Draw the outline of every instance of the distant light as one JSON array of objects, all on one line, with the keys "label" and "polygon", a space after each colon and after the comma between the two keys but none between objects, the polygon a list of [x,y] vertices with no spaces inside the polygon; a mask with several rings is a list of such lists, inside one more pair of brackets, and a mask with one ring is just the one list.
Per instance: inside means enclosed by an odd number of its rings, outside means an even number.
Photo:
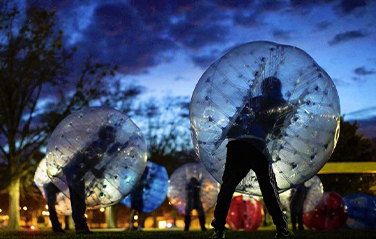
[{"label": "distant light", "polygon": [[24,206],[23,209],[25,211],[27,211],[28,207],[27,209],[27,206]]},{"label": "distant light", "polygon": [[172,228],[173,224],[169,222],[168,224],[167,222],[167,228]]},{"label": "distant light", "polygon": [[0,209],[0,214],[2,211],[2,209]]},{"label": "distant light", "polygon": [[86,214],[84,214],[85,218],[88,218],[88,215]]},{"label": "distant light", "polygon": [[47,211],[48,209],[48,205],[46,203],[45,208]]},{"label": "distant light", "polygon": [[6,215],[1,218],[4,220],[6,220],[10,218],[8,217],[10,216]]},{"label": "distant light", "polygon": [[100,210],[100,212],[104,212],[105,210],[105,208],[101,207]]},{"label": "distant light", "polygon": [[31,230],[35,230],[35,226],[33,225],[31,226],[30,227]]},{"label": "distant light", "polygon": [[134,217],[134,220],[138,220],[138,215],[134,215],[133,219]]},{"label": "distant light", "polygon": [[167,221],[159,221],[158,226],[159,229],[163,229],[166,228],[167,223],[165,222]]},{"label": "distant light", "polygon": [[21,210],[21,207],[19,207],[19,210]]},{"label": "distant light", "polygon": [[42,215],[49,216],[51,214],[47,211],[42,211]]}]

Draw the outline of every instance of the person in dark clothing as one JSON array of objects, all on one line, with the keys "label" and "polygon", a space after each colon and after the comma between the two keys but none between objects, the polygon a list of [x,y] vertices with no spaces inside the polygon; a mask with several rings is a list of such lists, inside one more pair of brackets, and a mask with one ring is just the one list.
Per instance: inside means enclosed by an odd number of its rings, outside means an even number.
[{"label": "person in dark clothing", "polygon": [[55,208],[57,197],[57,193],[59,193],[61,191],[51,182],[47,183],[43,186],[43,187],[47,201],[48,208],[50,221],[51,221],[52,227],[53,232],[59,232],[64,233],[58,220],[57,213]]},{"label": "person in dark clothing", "polygon": [[292,190],[292,194],[290,203],[291,221],[293,230],[296,230],[296,224],[298,221],[298,229],[300,230],[304,230],[303,221],[303,212],[304,202],[307,196],[308,192],[308,188],[304,186],[304,183],[298,185]]},{"label": "person in dark clothing", "polygon": [[82,234],[91,233],[87,225],[85,214],[86,209],[85,196],[85,182],[84,177],[90,170],[96,178],[102,178],[104,169],[96,169],[95,167],[100,161],[105,153],[111,155],[119,151],[119,146],[122,150],[127,145],[122,145],[118,142],[115,143],[116,129],[111,126],[102,126],[98,132],[98,139],[90,143],[74,156],[67,165],[63,167],[63,171],[69,189],[72,211],[72,217],[74,221],[77,234]]},{"label": "person in dark clothing", "polygon": [[[254,97],[244,104],[234,116],[235,121],[230,123],[228,127],[223,130],[221,138],[228,138],[227,151],[224,173],[222,177],[223,182],[218,196],[214,214],[214,218],[211,224],[214,228],[214,233],[210,238],[224,238],[224,234],[226,219],[233,194],[237,186],[250,170],[254,171],[257,177],[266,207],[272,217],[277,229],[277,237],[290,237],[293,233],[288,230],[287,219],[282,211],[276,183],[275,177],[266,147],[265,140],[267,134],[272,134],[275,138],[280,134],[279,127],[272,127],[283,123],[284,119],[278,116],[281,112],[286,109],[286,103],[281,94],[281,81],[276,77],[268,77],[263,81],[261,86],[262,96]],[[274,128],[276,132],[269,132]]]},{"label": "person in dark clothing", "polygon": [[194,177],[192,177],[187,185],[187,202],[185,210],[185,231],[188,231],[190,226],[191,220],[191,210],[196,209],[198,213],[200,225],[202,231],[206,231],[207,230],[205,226],[205,216],[201,200],[200,199],[201,183]]}]

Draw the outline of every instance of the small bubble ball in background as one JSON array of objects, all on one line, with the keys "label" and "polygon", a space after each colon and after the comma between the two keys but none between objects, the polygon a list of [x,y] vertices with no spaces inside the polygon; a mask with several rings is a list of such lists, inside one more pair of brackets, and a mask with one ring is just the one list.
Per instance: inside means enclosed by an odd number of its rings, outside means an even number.
[{"label": "small bubble ball in background", "polygon": [[187,202],[188,201],[187,196],[187,186],[193,176],[195,178],[201,183],[200,200],[202,204],[204,212],[210,209],[214,206],[216,202],[219,189],[217,181],[212,177],[202,165],[201,163],[188,163],[181,166],[173,172],[170,178],[168,189],[168,195],[170,203],[182,214],[185,215],[185,211]]},{"label": "small bubble ball in background", "polygon": [[140,212],[145,213],[151,212],[157,209],[164,201],[167,195],[168,189],[168,175],[166,169],[162,166],[152,162],[148,161],[144,172],[140,180],[129,195],[124,198],[120,202],[125,205]]},{"label": "small bubble ball in background", "polygon": [[[304,202],[303,209],[303,213],[307,213],[315,209],[322,199],[323,194],[324,190],[323,186],[319,177],[315,175],[315,176],[305,182],[304,181],[304,185],[307,189],[308,190],[306,198]],[[280,194],[280,200],[284,208],[288,211],[290,211],[290,202],[293,191],[294,190],[290,189]]]},{"label": "small bubble ball in background", "polygon": [[[262,98],[262,86],[267,84],[266,79],[279,79],[281,91],[277,92],[283,100],[279,105],[266,105],[268,109],[262,111],[256,107],[249,109],[249,113],[243,117],[245,125],[256,126],[261,122],[272,122],[278,114],[276,123],[263,128],[263,139],[266,143],[268,153],[276,176],[277,184],[281,192],[307,180],[312,177],[322,168],[333,152],[339,135],[340,105],[338,94],[335,85],[327,73],[305,52],[297,47],[262,41],[257,41],[244,44],[234,48],[215,62],[203,73],[196,86],[191,99],[190,110],[190,116],[192,139],[196,153],[206,168],[217,181],[221,183],[226,159],[226,146],[228,142],[226,135],[235,123],[247,103]],[[241,181],[236,190],[248,194],[261,195],[255,173],[251,170],[245,178]],[[262,101],[264,105],[269,103]]]},{"label": "small bubble ball in background", "polygon": [[346,227],[352,229],[376,229],[376,198],[365,194],[350,194],[343,198],[347,207],[348,218],[346,222]]},{"label": "small bubble ball in background", "polygon": [[237,230],[254,231],[258,229],[261,224],[263,220],[264,214],[263,208],[260,202],[255,198],[245,195],[235,195],[232,199],[226,221],[229,226],[231,230]]},{"label": "small bubble ball in background", "polygon": [[321,201],[314,210],[310,211],[309,213],[303,214],[303,222],[305,226],[311,229],[318,230],[330,230],[343,228],[347,220],[347,214],[344,201],[342,197],[338,193],[332,192],[324,192],[323,196]]},{"label": "small bubble ball in background", "polygon": [[[41,192],[44,198],[46,199],[46,194],[44,186],[51,182],[51,180],[48,176],[47,173],[47,169],[46,158],[43,158],[39,164],[36,170],[34,177],[34,181],[36,185]],[[68,216],[72,214],[71,205],[71,203],[68,197],[63,194],[62,192],[58,192],[56,196],[56,206],[55,208],[57,213],[59,214]]]},{"label": "small bubble ball in background", "polygon": [[133,188],[139,181],[146,166],[146,144],[139,128],[125,115],[114,109],[103,107],[88,107],[74,113],[65,118],[56,128],[53,132],[47,146],[47,172],[49,176],[58,188],[67,196],[66,185],[70,185],[74,190],[79,190],[77,185],[83,180],[85,185],[85,195],[86,205],[90,207],[109,206],[119,202],[124,196],[129,194]]}]

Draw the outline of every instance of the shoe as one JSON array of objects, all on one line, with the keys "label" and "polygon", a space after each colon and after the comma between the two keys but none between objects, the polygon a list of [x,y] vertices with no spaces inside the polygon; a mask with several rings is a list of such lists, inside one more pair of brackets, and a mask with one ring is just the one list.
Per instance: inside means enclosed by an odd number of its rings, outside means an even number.
[{"label": "shoe", "polygon": [[225,231],[223,231],[217,230],[219,231],[214,231],[213,235],[212,235],[208,238],[212,239],[216,239],[225,238]]},{"label": "shoe", "polygon": [[293,236],[294,234],[292,231],[288,230],[283,230],[285,231],[281,231],[277,232],[276,236],[274,237],[277,238],[285,238]]}]

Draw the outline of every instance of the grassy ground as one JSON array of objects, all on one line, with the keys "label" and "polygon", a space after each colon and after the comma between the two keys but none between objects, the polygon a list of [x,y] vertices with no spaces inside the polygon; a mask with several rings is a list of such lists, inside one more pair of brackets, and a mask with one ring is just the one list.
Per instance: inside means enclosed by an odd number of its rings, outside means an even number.
[{"label": "grassy ground", "polygon": [[[21,232],[8,232],[0,231],[0,238],[8,238],[13,239],[17,238],[22,239],[40,239],[49,238],[54,239],[93,238],[138,239],[144,238],[163,239],[180,239],[189,238],[206,239],[211,235],[212,231],[210,230],[206,232],[196,231],[182,232],[184,231],[164,230],[157,231],[137,231],[133,232],[127,231],[96,231],[90,235],[76,235],[72,230],[64,234],[53,233],[49,231]],[[376,238],[376,230],[350,230],[342,229],[340,230],[316,231],[304,230],[306,231],[297,231],[294,238],[315,239],[341,239],[352,238],[367,239]],[[274,238],[276,232],[272,230],[266,230],[262,231],[247,232],[241,231],[226,231],[226,239],[248,239],[252,238],[257,239],[267,239]]]}]

